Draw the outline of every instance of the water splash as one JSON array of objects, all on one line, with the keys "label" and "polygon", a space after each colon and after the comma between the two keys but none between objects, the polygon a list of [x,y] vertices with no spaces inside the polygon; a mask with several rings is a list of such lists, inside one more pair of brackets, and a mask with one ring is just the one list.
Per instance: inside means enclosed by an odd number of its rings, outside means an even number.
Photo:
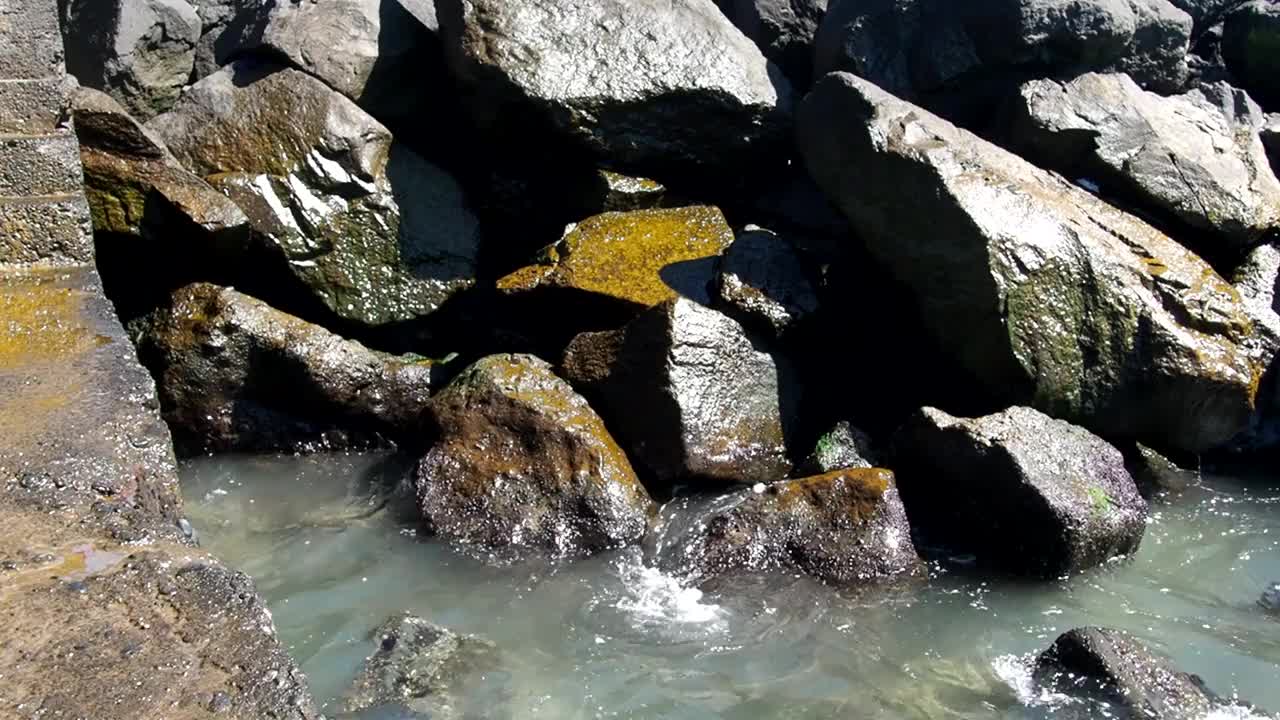
[{"label": "water splash", "polygon": [[616,600],[615,606],[635,619],[642,625],[666,625],[672,623],[705,625],[712,629],[724,629],[727,612],[720,605],[704,602],[704,593],[697,588],[684,586],[679,579],[643,562],[639,553],[625,553],[615,561],[614,567],[625,588],[625,593]]}]

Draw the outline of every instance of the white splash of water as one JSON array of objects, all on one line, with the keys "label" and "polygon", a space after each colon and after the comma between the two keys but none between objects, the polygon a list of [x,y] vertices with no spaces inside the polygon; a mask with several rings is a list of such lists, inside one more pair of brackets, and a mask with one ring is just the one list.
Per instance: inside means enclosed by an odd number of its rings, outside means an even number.
[{"label": "white splash of water", "polygon": [[723,626],[726,613],[721,606],[703,601],[704,594],[696,588],[684,586],[678,579],[644,563],[633,555],[618,560],[617,569],[627,592],[617,599],[616,607],[634,617],[643,624],[657,624],[676,623],[709,625],[713,628]]},{"label": "white splash of water", "polygon": [[1019,701],[1024,705],[1030,707],[1057,707],[1073,702],[1073,698],[1067,695],[1049,690],[1038,685],[1033,678],[1033,667],[1035,655],[1025,655],[1007,654],[995,658],[992,662],[992,668],[997,677],[1013,690]]}]

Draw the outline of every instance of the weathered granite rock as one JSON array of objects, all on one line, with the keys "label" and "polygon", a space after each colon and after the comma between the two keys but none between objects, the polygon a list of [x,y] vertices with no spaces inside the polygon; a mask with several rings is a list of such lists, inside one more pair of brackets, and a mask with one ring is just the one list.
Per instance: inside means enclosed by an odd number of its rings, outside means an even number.
[{"label": "weathered granite rock", "polygon": [[[1010,105],[1008,145],[1026,159],[1073,177],[1087,177],[1108,192],[1145,208],[1176,226],[1206,233],[1204,253],[1238,252],[1255,244],[1261,236],[1280,228],[1280,183],[1272,171],[1258,133],[1261,113],[1247,95],[1222,83],[1170,98],[1144,91],[1125,74],[1086,74],[1066,84],[1044,79],[1025,84]],[[1219,102],[1230,97],[1236,102]]]},{"label": "weathered granite rock", "polygon": [[840,421],[816,441],[814,449],[798,469],[802,473],[809,475],[818,475],[850,468],[872,468],[880,464],[878,455],[869,436],[847,421]]},{"label": "weathered granite rock", "polygon": [[754,347],[740,324],[730,318],[685,298],[676,298],[650,309],[618,331],[579,334],[566,349],[563,365],[567,377],[594,402],[633,457],[664,483],[688,480],[732,482],[771,482],[785,477],[791,468],[786,447],[798,400],[787,364]]},{"label": "weathered granite rock", "polygon": [[541,127],[625,171],[648,175],[700,170],[727,173],[759,165],[785,148],[790,118],[790,86],[780,72],[719,11],[712,0],[677,0],[673,2],[616,0],[582,3],[572,0],[541,0],[513,3],[506,0],[438,0],[437,5],[442,37],[452,72],[467,95],[478,123],[500,135],[504,122],[515,125],[523,138]]},{"label": "weathered granite rock", "polygon": [[1228,68],[1245,90],[1265,108],[1272,111],[1280,110],[1280,84],[1275,80],[1280,72],[1280,5],[1268,0],[1251,0],[1226,15],[1223,28],[1222,52]]},{"label": "weathered granite rock", "polygon": [[750,329],[776,339],[783,336],[818,310],[819,301],[815,288],[818,283],[817,271],[788,240],[768,230],[748,225],[721,257],[714,287],[715,291],[714,303],[717,308]]},{"label": "weathered granite rock", "polygon": [[349,713],[367,712],[381,708],[399,707],[435,720],[467,717],[457,709],[462,699],[459,694],[475,676],[496,670],[500,664],[498,648],[490,642],[474,635],[461,635],[408,613],[403,613],[390,618],[372,632],[371,638],[377,645],[376,651],[369,657],[344,698],[344,710]]},{"label": "weathered granite rock", "polygon": [[1194,21],[1195,35],[1199,36],[1209,31],[1211,27],[1221,23],[1226,13],[1238,7],[1249,0],[1169,0],[1172,4],[1190,15]]},{"label": "weathered granite rock", "polygon": [[1253,324],[1254,332],[1247,346],[1256,360],[1266,371],[1259,385],[1255,413],[1250,417],[1249,426],[1233,439],[1226,449],[1247,455],[1280,447],[1280,380],[1277,376],[1276,358],[1280,353],[1280,299],[1276,296],[1280,287],[1280,247],[1273,243],[1266,243],[1254,248],[1234,272],[1232,280],[1241,297],[1243,307]]},{"label": "weathered granite rock", "polygon": [[453,380],[431,400],[430,410],[440,436],[415,469],[417,498],[427,530],[443,536],[488,547],[524,546],[545,549],[564,555],[588,553],[635,542],[643,536],[655,507],[624,454],[590,406],[543,361],[528,355],[494,355],[478,361]]},{"label": "weathered granite rock", "polygon": [[192,73],[196,44],[200,37],[201,21],[195,9],[184,0],[67,0],[63,5],[63,32],[66,43],[66,68],[84,85],[106,92],[124,105],[135,116],[145,120],[172,107]]},{"label": "weathered granite rock", "polygon": [[278,251],[279,266],[272,271],[292,273],[338,317],[371,327],[412,319],[432,313],[453,294],[472,285],[479,242],[478,223],[466,206],[461,189],[451,177],[399,144],[393,144],[390,132],[349,100],[300,71],[244,61],[228,67],[190,87],[174,110],[147,123],[187,167],[208,180],[243,208],[257,234]]},{"label": "weathered granite rock", "polygon": [[169,303],[135,326],[140,356],[158,380],[162,411],[183,454],[235,451],[292,451],[317,447],[336,449],[378,446],[393,441],[409,446],[421,443],[428,424],[426,408],[431,386],[431,363],[422,359],[384,355],[279,311],[238,292],[208,284],[194,284],[176,291]]},{"label": "weathered granite rock", "polygon": [[1021,574],[1054,577],[1083,570],[1137,550],[1145,529],[1147,506],[1126,469],[1120,451],[1086,430],[1028,408],[1017,407],[979,419],[961,419],[932,408],[923,409],[895,435],[893,453],[901,492],[914,528],[931,540],[977,555],[979,562]]},{"label": "weathered granite rock", "polygon": [[922,574],[924,567],[912,543],[910,529],[890,471],[881,469],[852,469],[745,489],[716,501],[709,511],[693,526],[691,536],[675,539],[671,544],[674,552],[661,561],[691,582],[699,584],[733,572],[797,571],[837,584],[869,583]]},{"label": "weathered granite rock", "polygon": [[827,10],[829,0],[716,0],[722,10],[746,36],[752,39],[768,59],[776,64],[799,91],[811,85],[813,70],[813,43],[820,23]]},{"label": "weathered granite rock", "polygon": [[191,4],[195,7],[200,19],[201,27],[200,35],[195,47],[195,53],[191,81],[195,82],[216,72],[224,63],[220,62],[216,48],[219,40],[246,0],[192,0]]},{"label": "weathered granite rock", "polygon": [[1111,712],[1120,711],[1123,717],[1146,718],[1153,720],[1197,720],[1208,716],[1214,705],[1214,698],[1199,677],[1178,671],[1166,659],[1159,657],[1128,633],[1102,627],[1085,627],[1071,630],[1058,638],[1052,646],[1038,657],[1033,676],[1036,682],[1047,689],[1107,704]]},{"label": "weathered granite rock", "polygon": [[1226,440],[1247,423],[1262,369],[1246,349],[1253,330],[1236,291],[1203,261],[1146,224],[1053,175],[851,75],[830,74],[816,85],[799,113],[801,147],[813,175],[840,206],[869,248],[915,295],[928,329],[940,344],[1004,403],[1027,404],[1111,436],[1143,439],[1157,447],[1202,451]]}]

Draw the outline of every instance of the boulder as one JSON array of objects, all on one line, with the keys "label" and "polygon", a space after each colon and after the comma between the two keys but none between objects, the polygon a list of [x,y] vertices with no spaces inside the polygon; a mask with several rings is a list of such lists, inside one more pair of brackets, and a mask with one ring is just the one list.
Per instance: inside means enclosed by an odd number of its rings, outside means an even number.
[{"label": "boulder", "polygon": [[204,177],[243,208],[258,238],[276,254],[276,266],[265,270],[294,276],[331,311],[343,319],[369,328],[429,315],[455,293],[472,285],[479,242],[479,225],[465,203],[461,188],[450,176],[392,139],[389,131],[352,102],[301,71],[243,61],[223,69],[191,87],[174,110],[147,123],[187,168]]},{"label": "boulder", "polygon": [[1280,183],[1272,171],[1258,132],[1263,116],[1246,94],[1223,83],[1199,88],[1179,96],[1165,97],[1143,90],[1125,74],[1087,74],[1067,83],[1041,79],[1024,84],[1010,105],[1007,146],[1036,164],[1095,182],[1102,191],[1143,208],[1189,236],[1204,235],[1202,253],[1235,254],[1256,244],[1259,238],[1280,228]]},{"label": "boulder", "polygon": [[1264,124],[1260,131],[1260,136],[1273,171],[1280,176],[1280,113],[1272,113],[1266,117]]},{"label": "boulder", "polygon": [[791,91],[787,80],[720,12],[712,0],[628,0],[512,2],[508,0],[438,0],[437,9],[447,59],[479,125],[499,137],[510,130],[523,139],[542,128],[546,137],[568,142],[623,171],[655,176],[700,171],[731,177],[745,168],[760,168],[769,156],[783,157],[789,136]]},{"label": "boulder", "polygon": [[910,529],[890,471],[881,469],[851,469],[745,489],[717,501],[691,528],[692,534],[670,543],[674,553],[662,560],[691,583],[702,584],[714,578],[736,572],[798,571],[833,584],[859,584],[923,574],[924,566],[912,543]]},{"label": "boulder", "polygon": [[649,517],[656,509],[624,454],[590,406],[543,361],[530,355],[496,355],[482,359],[462,372],[432,399],[430,407],[439,437],[415,469],[417,499],[426,528],[433,533],[484,547],[524,546],[545,549],[561,555],[588,553],[636,542],[645,534]]},{"label": "boulder", "polygon": [[1127,469],[1134,480],[1144,498],[1150,501],[1163,495],[1180,493],[1200,481],[1200,474],[1198,470],[1184,468],[1153,449],[1139,443],[1133,443],[1123,447]]},{"label": "boulder", "polygon": [[819,281],[816,270],[792,243],[769,230],[748,225],[721,257],[715,283],[715,307],[750,329],[776,339],[783,336],[817,311],[819,302],[816,290]]},{"label": "boulder", "polygon": [[798,90],[807,89],[812,82],[814,38],[828,6],[828,0],[716,0],[722,10],[746,36],[753,40],[768,59],[777,65]]},{"label": "boulder", "polygon": [[1280,287],[1280,247],[1273,243],[1266,243],[1254,248],[1236,269],[1232,278],[1234,286],[1240,294],[1243,306],[1253,324],[1254,332],[1247,348],[1266,371],[1259,385],[1256,412],[1251,416],[1248,428],[1232,440],[1229,450],[1248,453],[1280,447],[1280,384],[1277,377],[1276,359],[1280,351],[1280,299],[1276,296]]},{"label": "boulder", "polygon": [[1248,422],[1261,369],[1246,349],[1253,330],[1236,291],[1207,264],[1152,227],[1053,175],[847,73],[838,73],[820,80],[799,113],[800,147],[815,178],[842,209],[871,252],[913,293],[927,329],[942,347],[985,386],[993,399],[1009,404],[1028,404],[1111,437],[1145,439],[1156,447],[1199,452],[1225,441]]},{"label": "boulder", "polygon": [[893,451],[902,496],[914,528],[929,540],[976,555],[981,563],[1021,574],[1051,578],[1084,570],[1137,550],[1145,529],[1147,507],[1126,467],[1121,452],[1086,430],[1028,408],[1018,407],[977,419],[956,418],[932,408],[923,409],[894,436]]},{"label": "boulder", "polygon": [[755,348],[739,322],[686,298],[676,298],[649,309],[620,330],[581,334],[571,342],[562,361],[566,376],[597,405],[632,456],[665,484],[686,480],[753,483],[774,481],[785,477],[791,468],[786,444],[795,420],[797,399],[787,364]]},{"label": "boulder", "polygon": [[844,469],[859,468],[872,468],[880,464],[871,438],[864,432],[847,421],[839,421],[816,441],[814,449],[799,468],[800,472],[811,475],[819,475]]},{"label": "boulder", "polygon": [[201,26],[199,39],[196,44],[193,69],[191,81],[195,82],[216,72],[224,63],[220,61],[216,48],[220,38],[235,17],[240,6],[245,4],[245,0],[191,0],[200,18]]},{"label": "boulder", "polygon": [[62,20],[67,69],[82,85],[107,92],[136,116],[145,120],[172,107],[192,74],[196,44],[200,37],[201,21],[194,7],[182,0],[64,0]]},{"label": "boulder", "polygon": [[1222,41],[1222,54],[1229,70],[1245,90],[1268,110],[1280,110],[1280,85],[1275,81],[1280,69],[1280,5],[1268,0],[1253,0],[1232,11],[1225,17]]},{"label": "boulder", "polygon": [[1153,720],[1199,720],[1208,716],[1214,707],[1214,698],[1199,677],[1178,671],[1168,660],[1158,656],[1128,633],[1103,627],[1085,627],[1071,630],[1059,637],[1050,648],[1037,658],[1033,674],[1036,683],[1050,691],[1063,693],[1089,701],[1105,703],[1106,708],[1094,708],[1109,717],[1118,711],[1121,717],[1146,718]]},{"label": "boulder", "polygon": [[1208,32],[1212,27],[1221,23],[1227,13],[1243,4],[1249,0],[1169,0],[1172,4],[1192,17],[1194,25],[1194,34],[1198,37]]},{"label": "boulder", "polygon": [[343,700],[344,712],[359,713],[390,707],[403,708],[408,711],[403,717],[413,717],[410,713],[441,720],[465,717],[458,710],[464,688],[479,675],[496,670],[500,663],[500,652],[491,642],[473,635],[461,635],[408,613],[401,613],[390,618],[373,631],[370,638],[376,645],[376,650],[366,661]]},{"label": "boulder", "polygon": [[407,446],[422,442],[432,375],[431,363],[417,358],[387,356],[277,310],[236,291],[207,284],[193,284],[175,292],[169,304],[133,326],[141,358],[156,378],[164,417],[172,428],[177,446],[184,454],[236,451],[293,451],[318,447],[337,449],[371,447],[399,441]]}]

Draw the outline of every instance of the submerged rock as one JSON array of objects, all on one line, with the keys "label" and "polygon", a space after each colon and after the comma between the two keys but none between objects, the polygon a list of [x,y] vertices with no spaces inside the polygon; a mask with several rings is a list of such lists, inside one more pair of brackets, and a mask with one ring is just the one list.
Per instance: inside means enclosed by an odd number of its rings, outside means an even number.
[{"label": "submerged rock", "polygon": [[752,39],[768,59],[778,65],[793,85],[800,89],[807,88],[811,83],[813,72],[813,45],[818,28],[827,10],[829,0],[717,0],[722,10],[746,36]]},{"label": "submerged rock", "polygon": [[745,489],[716,502],[710,513],[696,524],[692,537],[677,538],[673,545],[676,553],[662,561],[694,583],[701,583],[729,573],[798,570],[819,579],[838,584],[867,583],[923,573],[923,564],[912,545],[910,529],[890,471],[879,469],[848,469],[822,475]]},{"label": "submerged rock", "polygon": [[929,540],[977,556],[979,562],[1023,574],[1054,577],[1083,570],[1137,550],[1145,530],[1147,506],[1126,469],[1121,453],[1103,440],[1082,429],[1029,408],[1017,407],[979,419],[961,419],[932,408],[923,409],[895,435],[893,451],[901,492],[914,528]]},{"label": "submerged rock", "polygon": [[879,465],[878,456],[868,435],[847,421],[840,421],[817,440],[813,451],[799,468],[801,472],[814,475],[852,468],[871,468]]},{"label": "submerged rock", "polygon": [[1222,53],[1228,68],[1245,89],[1268,110],[1280,110],[1280,87],[1275,80],[1280,72],[1280,6],[1270,0],[1250,0],[1226,15],[1223,28]]},{"label": "submerged rock", "polygon": [[730,318],[690,300],[678,297],[648,310],[619,331],[580,334],[567,349],[562,363],[568,378],[595,402],[632,455],[665,484],[685,480],[741,482],[770,482],[785,477],[791,468],[786,441],[798,406],[787,366],[754,347],[741,325]]},{"label": "submerged rock", "polygon": [[63,35],[65,40],[67,69],[83,85],[104,91],[127,107],[132,114],[145,120],[172,107],[192,73],[196,44],[200,37],[201,23],[196,9],[183,0],[64,0],[63,5]]},{"label": "submerged rock", "polygon": [[638,541],[646,532],[648,520],[655,508],[626,457],[587,402],[552,372],[550,364],[529,355],[494,355],[481,360],[464,371],[434,397],[429,406],[440,436],[415,469],[417,498],[426,527],[433,533],[488,547],[525,546],[546,549],[561,554],[589,553]]},{"label": "submerged rock", "polygon": [[818,310],[817,275],[794,245],[771,231],[748,225],[746,230],[739,234],[721,258],[715,283],[715,306],[750,329],[778,339]]},{"label": "submerged rock", "polygon": [[787,143],[790,112],[790,85],[753,44],[722,15],[712,0],[677,0],[669,2],[546,0],[513,3],[506,0],[437,0],[442,37],[453,73],[470,99],[479,124],[499,134],[507,124],[523,138],[539,126],[626,171],[647,173],[684,170],[713,170],[724,173],[763,163],[761,158],[780,153]]},{"label": "submerged rock", "polygon": [[1199,481],[1200,475],[1198,471],[1184,468],[1158,452],[1140,443],[1134,443],[1124,449],[1126,467],[1133,478],[1143,497],[1149,500],[1162,493],[1180,493]]},{"label": "submerged rock", "polygon": [[1066,84],[1043,79],[1025,84],[1014,101],[1010,115],[1010,145],[1024,157],[1073,177],[1096,179],[1104,192],[1115,194],[1193,230],[1208,232],[1204,252],[1238,251],[1254,245],[1261,236],[1280,227],[1280,183],[1272,171],[1258,133],[1262,115],[1246,94],[1221,83],[1169,98],[1144,91],[1126,75],[1086,74]]},{"label": "submerged rock", "polygon": [[174,110],[147,123],[189,169],[207,178],[244,210],[258,236],[277,252],[278,265],[269,271],[292,274],[338,317],[371,327],[413,319],[433,312],[453,294],[473,284],[479,240],[478,223],[465,204],[461,188],[450,176],[391,139],[389,131],[349,100],[299,71],[242,61],[228,67],[192,86]]},{"label": "submerged rock", "polygon": [[188,454],[235,451],[291,451],[316,446],[336,449],[382,445],[393,439],[410,445],[422,442],[432,369],[430,362],[380,354],[230,289],[198,283],[175,292],[169,304],[135,326],[140,356],[157,379],[162,409],[180,449]]},{"label": "submerged rock", "polygon": [[1050,648],[1038,657],[1034,671],[1034,681],[1050,690],[1116,706],[1128,717],[1156,720],[1200,720],[1207,717],[1213,708],[1214,698],[1199,677],[1178,671],[1166,660],[1158,656],[1129,634],[1108,628],[1087,627],[1074,629],[1060,636]]},{"label": "submerged rock", "polygon": [[869,248],[914,293],[927,328],[941,346],[1003,402],[1030,405],[1111,436],[1144,439],[1156,446],[1199,452],[1225,441],[1248,422],[1261,369],[1245,348],[1253,331],[1235,290],[1200,259],[1153,228],[1047,172],[847,73],[824,77],[807,98],[799,116],[801,148],[815,178],[838,203]]},{"label": "submerged rock", "polygon": [[1280,614],[1280,582],[1272,582],[1259,598],[1259,605],[1268,612]]}]

